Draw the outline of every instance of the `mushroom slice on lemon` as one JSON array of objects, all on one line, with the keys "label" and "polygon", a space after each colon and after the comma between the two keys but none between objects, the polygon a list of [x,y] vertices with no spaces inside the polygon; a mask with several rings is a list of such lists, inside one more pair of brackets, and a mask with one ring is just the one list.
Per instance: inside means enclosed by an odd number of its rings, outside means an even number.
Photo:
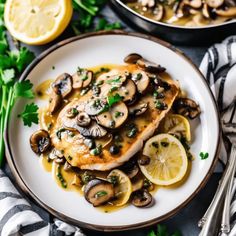
[{"label": "mushroom slice on lemon", "polygon": [[126,120],[128,117],[128,109],[124,102],[119,102],[111,107],[108,111],[102,113],[96,116],[97,123],[107,128],[117,128],[121,126]]},{"label": "mushroom slice on lemon", "polygon": [[171,185],[183,179],[187,171],[188,164],[188,160],[185,149],[178,139],[171,135],[167,134],[159,134],[149,139],[146,143],[143,150],[143,154],[150,157],[150,163],[146,165],[139,165],[142,172],[148,180],[155,184],[160,185],[166,186]]}]

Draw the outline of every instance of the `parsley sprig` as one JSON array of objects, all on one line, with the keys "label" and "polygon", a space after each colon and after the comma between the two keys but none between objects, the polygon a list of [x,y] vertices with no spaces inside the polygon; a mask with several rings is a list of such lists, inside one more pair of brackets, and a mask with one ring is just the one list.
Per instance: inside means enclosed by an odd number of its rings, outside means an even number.
[{"label": "parsley sprig", "polygon": [[147,236],[182,236],[182,234],[178,230],[174,232],[171,235],[168,231],[166,226],[164,225],[159,224],[157,225],[157,229],[156,233],[153,229],[151,232],[149,232]]},{"label": "parsley sprig", "polygon": [[108,0],[73,0],[72,3],[73,3],[73,7],[75,11],[78,15],[78,19],[75,20],[71,22],[71,27],[75,34],[78,35],[82,33],[93,31],[95,29],[96,31],[100,30],[104,30],[121,29],[122,27],[121,23],[119,22],[115,22],[111,23],[102,17],[99,16],[101,10],[107,1]]},{"label": "parsley sprig", "polygon": [[[0,0],[0,167],[2,166],[4,158],[4,153],[5,149],[4,142],[4,135],[5,129],[9,119],[10,113],[16,101],[19,97],[28,98],[33,98],[32,85],[29,81],[16,81],[20,74],[25,68],[34,58],[34,54],[24,47],[21,47],[10,52],[10,49],[6,33],[6,29],[4,23],[3,17],[5,0]],[[38,123],[36,112],[37,112],[35,104],[31,104],[27,105],[25,115],[24,112],[21,115],[25,124]]]}]

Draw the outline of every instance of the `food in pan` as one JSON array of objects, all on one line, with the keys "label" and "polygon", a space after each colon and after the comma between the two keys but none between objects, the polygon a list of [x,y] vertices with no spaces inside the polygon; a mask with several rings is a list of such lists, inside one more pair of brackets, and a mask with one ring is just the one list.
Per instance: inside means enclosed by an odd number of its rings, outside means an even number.
[{"label": "food in pan", "polygon": [[170,24],[177,25],[192,27],[198,26],[213,25],[222,23],[236,18],[236,0],[172,0],[124,0],[125,4],[138,13],[155,21],[159,21]]},{"label": "food in pan", "polygon": [[[187,174],[191,157],[189,146],[191,139],[190,125],[188,119],[195,119],[200,113],[200,109],[196,102],[184,96],[177,81],[171,79],[165,68],[158,64],[148,61],[139,54],[133,53],[124,58],[125,65],[105,65],[94,68],[78,68],[74,74],[64,73],[59,76],[51,83],[48,94],[48,106],[40,109],[40,129],[31,135],[30,144],[33,151],[41,157],[44,164],[50,167],[59,185],[66,189],[77,189],[84,195],[85,199],[95,207],[103,205],[118,208],[130,203],[137,207],[146,207],[154,204],[152,195],[159,186],[170,186],[184,180]],[[37,93],[42,96],[45,92],[37,89]]]}]

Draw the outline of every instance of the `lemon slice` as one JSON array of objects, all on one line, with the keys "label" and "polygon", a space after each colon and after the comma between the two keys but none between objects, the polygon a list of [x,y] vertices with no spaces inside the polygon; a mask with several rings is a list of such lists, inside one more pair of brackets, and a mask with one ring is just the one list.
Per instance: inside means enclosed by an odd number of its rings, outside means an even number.
[{"label": "lemon slice", "polygon": [[166,116],[164,120],[161,122],[159,130],[162,133],[180,134],[184,137],[185,137],[188,142],[192,141],[191,140],[191,135],[190,126],[189,122],[184,116],[176,114],[171,114],[167,116]]},{"label": "lemon slice", "polygon": [[112,176],[116,176],[117,178],[117,184],[115,187],[115,196],[116,198],[112,203],[117,206],[121,206],[127,203],[129,199],[132,192],[132,185],[130,180],[128,176],[121,171],[117,169],[113,169],[109,174],[107,178],[109,179]]},{"label": "lemon slice", "polygon": [[171,185],[181,180],[186,175],[188,165],[188,161],[186,153],[184,148],[178,139],[173,136],[169,134],[159,134],[149,139],[146,143],[143,150],[143,154],[150,157],[150,163],[147,165],[139,165],[142,172],[146,177],[149,180],[153,183],[159,185],[165,185],[163,186]]},{"label": "lemon slice", "polygon": [[72,6],[72,1],[68,0],[7,0],[5,5],[4,18],[6,26],[12,36],[21,41],[27,44],[36,45],[44,44],[50,42],[62,33],[69,23],[72,16],[73,9]]}]

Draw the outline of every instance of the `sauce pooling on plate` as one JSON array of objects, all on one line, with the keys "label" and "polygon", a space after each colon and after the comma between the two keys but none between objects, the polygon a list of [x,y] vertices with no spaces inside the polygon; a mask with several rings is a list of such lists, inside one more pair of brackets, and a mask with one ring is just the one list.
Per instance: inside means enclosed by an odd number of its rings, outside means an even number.
[{"label": "sauce pooling on plate", "polygon": [[[63,73],[54,80],[49,80],[44,82],[36,88],[36,93],[40,99],[48,98],[48,105],[39,109],[40,130],[36,131],[30,138],[30,144],[33,151],[41,156],[40,160],[46,171],[51,172],[57,184],[65,190],[76,191],[83,195],[88,202],[105,212],[109,212],[120,209],[130,203],[137,207],[146,207],[154,204],[152,196],[159,186],[172,186],[176,183],[187,179],[188,161],[189,153],[190,129],[188,121],[184,116],[194,119],[201,112],[199,107],[192,99],[181,97],[179,84],[171,79],[165,68],[158,64],[149,61],[134,53],[129,55],[125,59],[126,65],[115,65],[107,64],[92,68],[78,68],[74,74]],[[147,139],[146,145],[142,146]]]}]

